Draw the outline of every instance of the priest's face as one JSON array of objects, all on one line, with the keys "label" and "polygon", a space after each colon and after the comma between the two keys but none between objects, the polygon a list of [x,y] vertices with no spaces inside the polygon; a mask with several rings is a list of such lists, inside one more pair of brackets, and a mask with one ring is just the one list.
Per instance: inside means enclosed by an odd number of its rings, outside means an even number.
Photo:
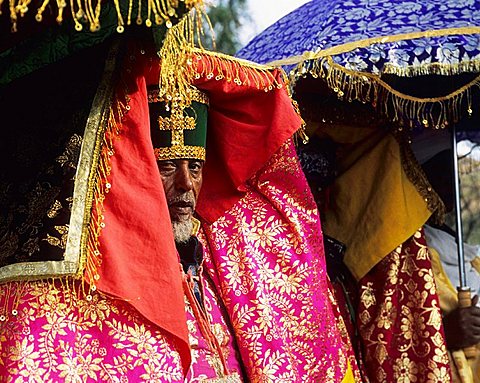
[{"label": "priest's face", "polygon": [[177,159],[171,160],[157,161],[166,196],[170,216],[174,232],[176,242],[185,242],[190,238],[193,226],[192,221],[197,199],[201,188],[202,182],[203,161],[191,159]]}]

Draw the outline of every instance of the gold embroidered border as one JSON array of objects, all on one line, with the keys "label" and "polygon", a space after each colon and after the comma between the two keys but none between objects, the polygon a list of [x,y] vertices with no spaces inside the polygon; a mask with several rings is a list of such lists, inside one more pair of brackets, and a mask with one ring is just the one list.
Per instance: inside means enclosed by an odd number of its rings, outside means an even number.
[{"label": "gold embroidered border", "polygon": [[191,158],[205,161],[206,156],[206,152],[205,148],[197,146],[182,146],[176,145],[171,147],[159,148],[154,148],[154,152],[155,156],[158,161],[175,159],[186,158]]},{"label": "gold embroidered border", "polygon": [[414,155],[405,135],[400,132],[395,132],[394,136],[399,144],[400,149],[402,166],[407,177],[414,186],[425,201],[429,210],[432,212],[434,221],[440,224],[444,222],[446,211],[444,203],[430,184],[426,175]]},{"label": "gold embroidered border", "polygon": [[358,48],[364,48],[374,44],[396,42],[404,40],[411,40],[421,38],[437,37],[441,36],[456,35],[476,34],[480,33],[480,27],[474,26],[476,27],[469,27],[449,28],[434,30],[430,30],[413,32],[393,35],[374,37],[347,43],[315,52],[309,51],[304,52],[302,55],[293,56],[285,59],[272,61],[266,65],[275,66],[295,65],[307,60],[315,60],[341,54],[352,51]]},{"label": "gold embroidered border", "polygon": [[0,282],[15,280],[29,280],[58,277],[69,275],[81,276],[86,263],[87,256],[86,245],[88,234],[87,222],[89,221],[95,185],[93,180],[98,169],[101,145],[104,138],[105,122],[108,117],[110,101],[113,90],[112,81],[116,68],[116,57],[118,56],[119,44],[114,42],[107,59],[103,76],[95,96],[85,129],[79,162],[75,179],[71,217],[69,224],[69,232],[63,261],[46,261],[17,263],[0,268]]}]

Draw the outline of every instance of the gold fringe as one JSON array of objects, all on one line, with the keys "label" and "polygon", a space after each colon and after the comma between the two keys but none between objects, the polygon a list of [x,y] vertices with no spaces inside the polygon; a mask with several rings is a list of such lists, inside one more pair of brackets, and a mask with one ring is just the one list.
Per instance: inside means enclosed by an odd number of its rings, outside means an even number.
[{"label": "gold fringe", "polygon": [[467,84],[445,96],[428,98],[420,98],[411,96],[398,91],[377,76],[370,73],[350,70],[334,62],[330,56],[313,62],[302,62],[291,74],[292,85],[300,78],[308,74],[315,78],[323,78],[330,89],[336,93],[339,99],[348,101],[357,100],[363,103],[370,103],[382,113],[395,122],[403,124],[409,120],[411,124],[415,121],[422,123],[424,127],[431,127],[436,129],[445,128],[448,124],[457,123],[462,116],[461,108],[464,107],[469,116],[473,113],[472,106],[472,92],[476,87],[480,87],[480,75]]},{"label": "gold fringe", "polygon": [[440,224],[444,223],[446,211],[444,203],[430,184],[426,175],[417,160],[406,137],[405,132],[397,131],[394,136],[399,144],[401,156],[401,163],[407,177],[414,186],[425,201],[429,210],[433,213],[432,218],[435,223]]},{"label": "gold fringe", "polygon": [[388,63],[384,66],[383,73],[386,74],[392,74],[401,77],[411,77],[427,75],[437,75],[450,76],[465,73],[471,73],[480,72],[480,60],[470,60],[472,61],[448,64],[438,63],[430,63],[417,66],[409,66],[400,68]]},{"label": "gold fringe", "polygon": [[[58,304],[57,309],[65,313],[79,307],[78,301],[87,301],[89,302],[93,300],[93,294],[98,294],[109,297],[109,295],[88,288],[84,282],[79,280],[72,276],[67,276],[60,278],[53,278],[31,281],[14,281],[0,285],[0,332],[3,326],[8,326],[8,322],[18,316],[26,315],[19,310],[19,306],[26,301],[31,301],[32,306],[41,307],[45,305],[47,299],[51,299],[54,295]],[[35,293],[27,297],[29,290]]]},{"label": "gold fringe", "polygon": [[195,79],[206,78],[206,79],[225,80],[229,83],[232,82],[239,86],[254,86],[258,89],[262,89],[266,92],[282,87],[281,83],[277,81],[273,73],[273,67],[256,64],[252,62],[235,58],[224,54],[205,50],[202,45],[201,39],[203,35],[202,20],[209,18],[200,7],[196,7],[176,25],[168,30],[162,48],[158,54],[161,60],[161,66],[159,83],[160,97],[164,99],[173,107],[185,108],[191,104],[191,85]]},{"label": "gold fringe", "polygon": [[295,133],[293,138],[295,146],[298,146],[298,142],[301,141],[305,146],[309,141],[309,137],[306,132],[306,122],[302,116],[300,110],[298,103],[293,97],[291,89],[290,82],[287,75],[283,69],[281,72],[283,81],[285,85],[286,90],[291,102],[294,109],[296,113],[301,120],[301,125],[299,129]]},{"label": "gold fringe", "polygon": [[[102,9],[102,0],[83,0],[70,0],[68,7],[66,0],[56,0],[56,5],[52,5],[51,0],[44,0],[36,10],[35,20],[41,23],[46,8],[49,6],[57,11],[56,20],[58,24],[62,24],[65,8],[69,8],[73,20],[77,31],[82,31],[86,23],[92,33],[101,29],[100,16]],[[203,6],[203,0],[138,0],[138,12],[136,20],[136,24],[151,27],[153,24],[158,25],[165,23],[169,29],[172,25],[172,19],[178,18],[177,9],[180,3],[184,4],[188,10],[194,7]],[[123,33],[126,19],[126,25],[130,25],[132,20],[133,0],[128,0],[128,9],[122,9],[121,4],[127,5],[127,0],[109,0],[113,2],[117,16],[117,33]],[[16,32],[18,19],[25,16],[31,6],[32,0],[9,0],[9,9],[12,32]],[[143,21],[141,9],[146,9],[147,18]],[[1,14],[1,7],[4,0],[0,0],[0,16]]]},{"label": "gold fringe", "polygon": [[242,60],[223,54],[194,48],[192,51],[194,60],[201,61],[200,65],[198,65],[195,74],[195,79],[204,78],[210,79],[213,78],[218,81],[225,79],[228,83],[233,82],[239,86],[254,86],[258,89],[262,89],[266,92],[270,91],[276,88],[278,89],[282,88],[282,84],[278,82],[273,73],[273,67],[268,67]]},{"label": "gold fringe", "polygon": [[103,136],[103,140],[97,140],[97,145],[94,155],[94,163],[98,164],[95,172],[89,181],[89,194],[87,199],[93,201],[89,223],[86,231],[87,235],[82,238],[82,249],[86,249],[86,254],[81,257],[78,271],[77,278],[83,278],[82,285],[89,284],[89,291],[96,291],[95,281],[100,279],[97,271],[102,262],[99,247],[99,238],[102,230],[105,225],[104,220],[104,210],[103,203],[111,187],[109,180],[111,169],[111,158],[115,153],[114,145],[120,134],[122,121],[125,115],[130,110],[128,93],[126,89],[123,95],[116,94],[116,100],[110,107],[108,119],[103,130],[99,130],[98,134]]}]

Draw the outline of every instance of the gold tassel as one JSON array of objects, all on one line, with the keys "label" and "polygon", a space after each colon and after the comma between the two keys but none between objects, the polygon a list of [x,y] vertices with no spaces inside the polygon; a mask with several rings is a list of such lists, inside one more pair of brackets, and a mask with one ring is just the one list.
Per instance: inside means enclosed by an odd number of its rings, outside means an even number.
[{"label": "gold tassel", "polygon": [[115,153],[115,142],[118,138],[121,132],[121,122],[130,109],[128,92],[125,90],[124,95],[119,97],[110,107],[109,116],[103,133],[103,142],[99,140],[97,148],[95,148],[94,161],[98,161],[98,165],[94,176],[89,183],[89,189],[91,194],[88,198],[93,201],[91,216],[87,230],[86,247],[87,251],[82,253],[76,278],[82,278],[82,288],[88,300],[91,293],[96,290],[95,282],[99,280],[99,275],[97,271],[101,264],[101,253],[99,247],[99,237],[104,226],[104,211],[103,202],[111,187],[109,179],[111,168],[111,158]]},{"label": "gold tassel", "polygon": [[[142,24],[141,9],[146,9],[148,16],[144,23],[147,27],[151,27],[153,24],[158,25],[166,24],[169,29],[172,25],[172,20],[178,18],[177,9],[180,3],[184,4],[188,10],[195,7],[199,7],[203,5],[203,0],[138,0],[138,15],[136,20],[137,24]],[[82,31],[85,23],[91,32],[98,31],[101,27],[100,20],[102,0],[83,0],[78,0],[75,5],[74,0],[70,0],[68,7],[70,10],[76,31]],[[109,0],[113,3],[117,16],[117,33],[123,33],[125,25],[125,18],[127,21],[126,25],[131,25],[131,16],[133,5],[133,0]],[[9,8],[12,32],[16,32],[17,28],[18,18],[26,15],[33,0],[9,0]],[[67,6],[67,0],[56,0],[56,22],[62,24],[64,10]],[[44,0],[36,10],[35,20],[39,22],[42,21],[45,10],[49,5],[55,10],[51,0]],[[123,3],[129,6],[121,8]],[[0,0],[0,8],[4,0]]]}]

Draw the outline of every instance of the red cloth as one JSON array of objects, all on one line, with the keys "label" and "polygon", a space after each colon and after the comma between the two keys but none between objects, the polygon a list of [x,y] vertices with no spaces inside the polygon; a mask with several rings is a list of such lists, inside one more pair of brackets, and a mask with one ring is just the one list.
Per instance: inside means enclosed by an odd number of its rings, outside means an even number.
[{"label": "red cloth", "polygon": [[[207,55],[196,54],[192,60],[197,66],[197,73],[209,73],[194,80],[193,85],[208,95],[210,102],[208,118],[206,160],[203,172],[203,183],[196,211],[205,221],[212,223],[245,194],[244,183],[260,169],[292,134],[300,128],[302,120],[293,107],[291,99],[286,91],[280,70],[276,69],[262,73],[256,69],[239,65],[226,59],[211,58]],[[232,80],[228,81],[225,77],[217,79],[220,74],[240,72],[237,76],[251,79],[250,84],[243,83],[239,85]],[[158,83],[159,64],[153,63],[148,73],[147,84]],[[263,86],[256,85],[263,80]],[[265,87],[271,87],[267,92]]]}]

